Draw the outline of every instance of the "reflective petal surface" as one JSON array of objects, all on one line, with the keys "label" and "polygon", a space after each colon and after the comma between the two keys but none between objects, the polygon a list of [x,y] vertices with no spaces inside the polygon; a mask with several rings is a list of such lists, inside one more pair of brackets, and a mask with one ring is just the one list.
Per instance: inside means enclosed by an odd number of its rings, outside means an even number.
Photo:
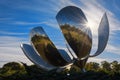
[{"label": "reflective petal surface", "polygon": [[37,28],[33,28],[30,33],[31,39],[31,43],[35,50],[41,57],[42,59],[46,61],[46,62],[55,66],[64,66],[68,64],[69,63],[65,60],[63,58],[60,54],[59,52],[49,38],[45,32],[42,27],[35,27]]},{"label": "reflective petal surface", "polygon": [[95,54],[90,56],[91,57],[97,56],[97,55],[101,54],[104,50],[107,44],[109,36],[109,24],[108,19],[106,14],[106,12],[103,16],[99,25],[98,32],[98,48]]},{"label": "reflective petal surface", "polygon": [[40,67],[45,70],[51,70],[57,68],[47,63],[36,53],[31,45],[27,44],[21,44],[21,47],[25,55],[34,63]]},{"label": "reflective petal surface", "polygon": [[81,9],[78,8],[73,6],[70,6],[66,7],[60,10],[57,15],[56,18],[63,33],[66,40],[70,47],[68,48],[72,48],[72,49],[74,53],[75,54],[77,55],[79,59],[83,58],[89,55],[92,45],[92,36],[91,31],[87,24],[87,20],[84,14]]}]

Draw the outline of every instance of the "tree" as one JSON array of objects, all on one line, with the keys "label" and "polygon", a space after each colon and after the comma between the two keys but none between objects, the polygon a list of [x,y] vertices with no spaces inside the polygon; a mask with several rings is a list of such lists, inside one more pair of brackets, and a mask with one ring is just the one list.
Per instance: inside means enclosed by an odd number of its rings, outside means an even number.
[{"label": "tree", "polygon": [[2,67],[5,69],[8,68],[12,70],[19,70],[23,68],[22,65],[16,62],[11,62],[6,64]]},{"label": "tree", "polygon": [[94,62],[90,62],[86,64],[85,68],[88,70],[92,70],[96,71],[100,68],[98,63]]},{"label": "tree", "polygon": [[108,72],[109,71],[111,71],[111,64],[110,63],[106,61],[102,61],[101,63],[101,67],[104,68],[102,69]]},{"label": "tree", "polygon": [[120,63],[119,65],[118,61],[113,61],[111,64],[112,71],[115,72],[120,72]]}]

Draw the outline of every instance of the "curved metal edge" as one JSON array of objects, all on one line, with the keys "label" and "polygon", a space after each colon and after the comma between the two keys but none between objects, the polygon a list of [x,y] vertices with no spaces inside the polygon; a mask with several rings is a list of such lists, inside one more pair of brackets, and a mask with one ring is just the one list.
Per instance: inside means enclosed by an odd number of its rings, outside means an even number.
[{"label": "curved metal edge", "polygon": [[[46,33],[44,29],[40,26],[38,27],[36,27],[31,30],[30,34],[33,34],[31,33],[34,32],[34,34],[36,29],[41,29],[48,38],[54,45],[55,47],[58,51],[64,60],[68,62],[69,63],[71,63],[72,59],[72,58],[71,54],[69,54],[65,51],[67,50],[57,49],[56,46],[49,37]],[[30,42],[34,50],[37,52],[35,48],[33,46],[32,42]],[[32,35],[30,35],[30,36],[31,36]],[[62,51],[61,52],[61,50],[62,50]]]},{"label": "curved metal edge", "polygon": [[108,20],[107,15],[105,12],[101,20],[98,30],[98,48],[94,55],[90,55],[89,57],[93,57],[97,56],[103,52],[107,44],[109,36],[109,24]]},{"label": "curved metal edge", "polygon": [[63,49],[58,49],[58,50],[60,54],[67,62],[71,63],[72,61],[73,60],[69,58],[69,54]]},{"label": "curved metal edge", "polygon": [[49,64],[42,60],[42,58],[36,53],[31,45],[27,44],[21,44],[20,46],[24,53],[27,57],[27,58],[37,65],[38,66],[44,70],[49,71],[50,70],[57,69],[57,68]]}]

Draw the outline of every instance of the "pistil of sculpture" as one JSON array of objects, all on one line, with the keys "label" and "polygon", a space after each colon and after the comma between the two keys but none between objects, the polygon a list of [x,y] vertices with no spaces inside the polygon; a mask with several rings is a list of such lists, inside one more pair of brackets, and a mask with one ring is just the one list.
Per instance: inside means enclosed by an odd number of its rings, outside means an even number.
[{"label": "pistil of sculpture", "polygon": [[[32,29],[30,33],[30,37],[31,45],[27,44],[21,44],[21,47],[26,56],[34,63],[40,67],[40,68],[50,71],[48,70],[57,69],[62,69],[72,65],[75,65],[81,68],[82,71],[85,72],[84,67],[88,59],[88,58],[97,56],[103,52],[107,44],[109,35],[109,25],[106,13],[103,16],[99,25],[98,30],[98,48],[94,55],[90,55],[90,53],[92,45],[92,35],[90,27],[89,27],[86,25],[88,22],[83,12],[80,8],[73,6],[67,6],[59,11],[56,17],[57,21],[64,36],[66,46],[65,44],[65,49],[60,49],[56,47],[56,46],[49,37],[46,33],[42,27],[36,27]],[[69,51],[66,51],[67,50]]]}]

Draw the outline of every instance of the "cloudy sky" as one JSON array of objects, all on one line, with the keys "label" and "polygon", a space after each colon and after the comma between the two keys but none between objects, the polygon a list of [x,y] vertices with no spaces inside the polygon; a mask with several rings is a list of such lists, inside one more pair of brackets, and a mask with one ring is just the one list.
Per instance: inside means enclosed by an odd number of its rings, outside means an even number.
[{"label": "cloudy sky", "polygon": [[23,43],[29,43],[29,32],[32,28],[37,26],[41,26],[46,30],[48,35],[50,35],[50,38],[56,41],[60,42],[59,38],[57,38],[59,34],[61,37],[61,34],[57,32],[60,30],[55,17],[59,10],[66,6],[76,6],[82,9],[86,16],[88,20],[90,28],[92,29],[93,35],[93,44],[91,54],[94,54],[97,48],[97,29],[99,25],[101,19],[104,13],[106,12],[109,20],[110,28],[110,35],[109,39],[108,44],[104,52],[98,56],[94,58],[90,58],[89,61],[101,62],[102,61],[106,60],[110,62],[114,60],[120,61],[120,17],[120,0],[0,0],[0,66],[1,66],[5,63],[12,61],[20,62],[20,61],[24,62],[28,64],[32,64],[31,63],[24,54],[20,48],[20,44]]}]

